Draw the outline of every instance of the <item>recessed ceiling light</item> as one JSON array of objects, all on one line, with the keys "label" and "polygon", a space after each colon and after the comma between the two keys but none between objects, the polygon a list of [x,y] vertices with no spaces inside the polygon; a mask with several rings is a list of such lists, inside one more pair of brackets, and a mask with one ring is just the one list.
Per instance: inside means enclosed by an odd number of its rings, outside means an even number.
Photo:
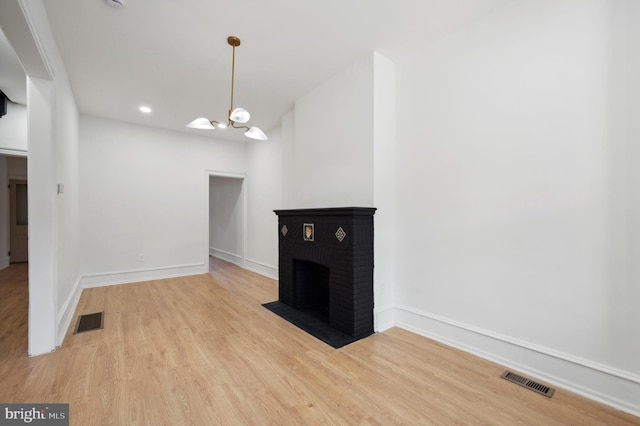
[{"label": "recessed ceiling light", "polygon": [[147,106],[140,106],[139,109],[141,112],[146,113],[151,113],[151,108]]},{"label": "recessed ceiling light", "polygon": [[105,0],[108,5],[112,7],[120,9],[124,7],[124,0]]}]

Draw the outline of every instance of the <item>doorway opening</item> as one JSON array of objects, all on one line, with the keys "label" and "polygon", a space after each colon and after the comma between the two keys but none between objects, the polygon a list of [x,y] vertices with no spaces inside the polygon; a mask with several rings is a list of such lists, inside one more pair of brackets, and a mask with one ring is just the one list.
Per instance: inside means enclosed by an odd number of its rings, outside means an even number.
[{"label": "doorway opening", "polygon": [[[206,243],[206,253],[207,259],[213,257],[244,267],[245,259],[246,235],[246,196],[244,175],[240,175],[209,171],[206,176],[207,180],[207,201],[208,209]],[[209,270],[215,266],[215,262],[208,261]]]},{"label": "doorway opening", "polygon": [[27,158],[25,157],[0,155],[0,186],[8,189],[7,194],[0,199],[0,295],[0,323],[16,325],[8,328],[0,337],[1,353],[4,359],[0,359],[0,363],[4,362],[9,358],[15,358],[23,355],[28,349],[28,316],[29,312],[28,235]]},{"label": "doorway opening", "polygon": [[9,216],[10,220],[9,231],[10,236],[9,255],[11,264],[28,262],[28,198],[27,181],[11,179],[9,182]]}]

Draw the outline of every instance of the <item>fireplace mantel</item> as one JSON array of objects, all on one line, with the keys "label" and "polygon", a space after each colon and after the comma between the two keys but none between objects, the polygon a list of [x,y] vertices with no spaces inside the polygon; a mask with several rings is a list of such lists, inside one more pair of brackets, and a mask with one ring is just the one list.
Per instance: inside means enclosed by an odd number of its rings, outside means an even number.
[{"label": "fireplace mantel", "polygon": [[302,273],[299,264],[315,264],[328,269],[328,301],[328,311],[327,320],[330,326],[355,338],[361,338],[373,334],[373,282],[374,236],[373,215],[377,209],[366,207],[339,207],[284,210],[274,210],[278,216],[279,250],[279,301],[296,309],[304,309],[307,305],[310,291],[309,284],[300,285],[301,276],[319,274],[304,266]]},{"label": "fireplace mantel", "polygon": [[279,216],[373,216],[377,209],[369,207],[333,207],[331,208],[319,208],[297,209],[273,210]]}]

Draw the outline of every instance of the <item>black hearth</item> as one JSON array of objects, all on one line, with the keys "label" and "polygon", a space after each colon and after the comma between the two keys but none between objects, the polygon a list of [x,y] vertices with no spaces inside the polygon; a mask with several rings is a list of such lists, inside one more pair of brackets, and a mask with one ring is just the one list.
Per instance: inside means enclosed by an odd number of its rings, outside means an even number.
[{"label": "black hearth", "polygon": [[[279,301],[264,306],[336,348],[373,334],[373,218],[376,208],[342,208],[275,210],[279,218]],[[327,338],[331,333],[336,336]]]}]

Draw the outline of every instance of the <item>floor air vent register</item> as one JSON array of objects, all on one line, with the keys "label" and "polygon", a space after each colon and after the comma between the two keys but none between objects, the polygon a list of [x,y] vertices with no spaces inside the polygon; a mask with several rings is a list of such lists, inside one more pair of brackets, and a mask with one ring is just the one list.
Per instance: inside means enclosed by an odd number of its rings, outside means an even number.
[{"label": "floor air vent register", "polygon": [[99,329],[103,329],[104,312],[97,312],[99,313],[85,314],[79,316],[73,334]]},{"label": "floor air vent register", "polygon": [[503,378],[511,382],[519,385],[538,393],[550,398],[554,395],[555,390],[551,388],[509,371],[505,371],[500,377]]}]

